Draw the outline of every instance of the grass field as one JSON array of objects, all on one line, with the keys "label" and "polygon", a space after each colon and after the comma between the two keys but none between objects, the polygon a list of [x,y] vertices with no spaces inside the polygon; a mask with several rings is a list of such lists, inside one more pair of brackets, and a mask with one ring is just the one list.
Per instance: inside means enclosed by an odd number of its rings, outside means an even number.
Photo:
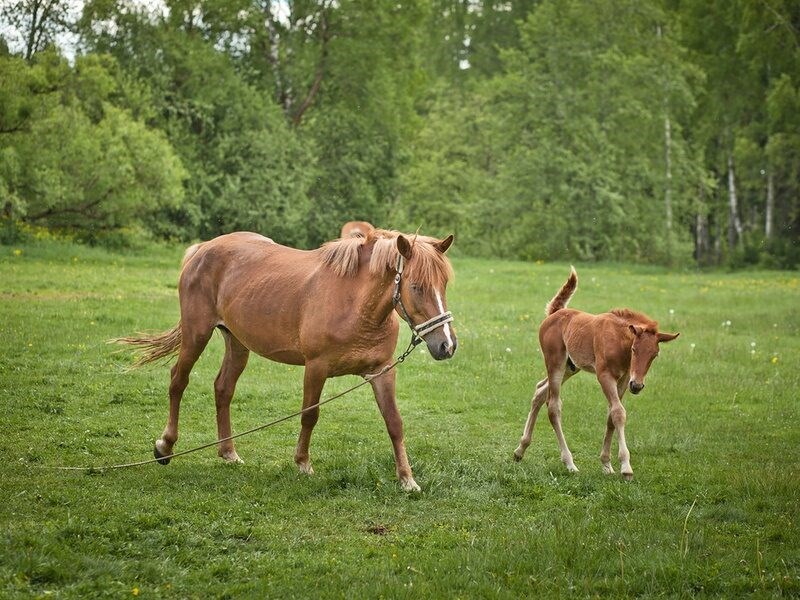
[{"label": "grass field", "polygon": [[[453,258],[457,276],[447,295],[459,336],[459,350],[452,361],[436,362],[420,348],[399,370],[398,389],[409,456],[422,493],[405,494],[396,483],[390,443],[368,386],[324,407],[311,446],[316,475],[299,475],[291,459],[300,423],[296,419],[237,441],[245,465],[223,465],[213,448],[175,459],[168,467],[150,465],[127,470],[83,473],[48,470],[50,465],[100,465],[146,459],[167,418],[167,367],[124,372],[130,361],[104,341],[140,330],[164,330],[178,321],[176,282],[182,248],[121,255],[71,245],[0,247],[0,422],[1,426],[0,597],[295,598],[618,596],[800,596],[800,373],[800,279],[797,273],[762,272],[697,274],[619,265],[576,265],[581,283],[571,306],[594,312],[625,305],[645,312],[682,337],[662,349],[641,396],[625,396],[634,482],[602,474],[598,460],[607,404],[592,376],[584,373],[564,386],[564,430],[581,472],[569,475],[561,463],[555,437],[543,412],[523,462],[512,460],[542,364],[535,335],[546,303],[566,278],[569,266]],[[231,413],[237,432],[299,409],[302,370],[253,357],[239,384]],[[218,335],[199,361],[182,405],[180,451],[215,439],[213,382],[221,358],[222,342]],[[329,380],[323,398],[351,386],[356,378]]]}]

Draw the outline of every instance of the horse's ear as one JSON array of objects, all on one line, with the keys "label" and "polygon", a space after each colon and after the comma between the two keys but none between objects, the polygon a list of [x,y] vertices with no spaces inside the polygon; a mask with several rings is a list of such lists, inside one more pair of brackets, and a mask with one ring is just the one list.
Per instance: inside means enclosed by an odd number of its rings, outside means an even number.
[{"label": "horse's ear", "polygon": [[408,239],[402,235],[398,235],[396,243],[399,252],[406,260],[410,260],[412,255],[412,246]]},{"label": "horse's ear", "polygon": [[435,243],[434,246],[439,252],[444,253],[447,251],[452,244],[454,240],[454,235],[450,234],[444,239],[440,241]]},{"label": "horse's ear", "polygon": [[643,329],[644,328],[630,324],[628,326],[630,330],[635,336],[639,336],[643,333]]},{"label": "horse's ear", "polygon": [[673,340],[677,338],[681,333],[658,333],[657,338],[658,342],[668,342]]}]

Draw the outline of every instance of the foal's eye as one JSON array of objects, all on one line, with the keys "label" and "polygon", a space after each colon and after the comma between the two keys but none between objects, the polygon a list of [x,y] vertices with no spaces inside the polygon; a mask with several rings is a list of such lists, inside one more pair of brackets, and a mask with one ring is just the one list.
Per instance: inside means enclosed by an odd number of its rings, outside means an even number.
[{"label": "foal's eye", "polygon": [[410,285],[410,289],[416,294],[421,294],[423,290],[422,286],[419,284],[415,283],[411,283]]}]

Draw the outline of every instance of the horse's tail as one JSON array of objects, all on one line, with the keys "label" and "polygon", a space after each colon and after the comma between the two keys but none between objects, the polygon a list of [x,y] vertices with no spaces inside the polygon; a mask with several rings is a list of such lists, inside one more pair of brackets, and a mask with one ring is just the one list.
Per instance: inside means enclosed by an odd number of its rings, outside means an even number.
[{"label": "horse's tail", "polygon": [[565,308],[577,289],[578,280],[576,270],[571,265],[571,271],[567,280],[556,295],[554,296],[546,306],[545,311],[546,315],[551,315],[561,309]]},{"label": "horse's tail", "polygon": [[131,368],[135,368],[169,357],[177,353],[180,349],[182,337],[180,321],[176,326],[169,330],[158,334],[142,334],[110,340],[110,342],[124,344],[135,347],[138,351],[138,356]]}]

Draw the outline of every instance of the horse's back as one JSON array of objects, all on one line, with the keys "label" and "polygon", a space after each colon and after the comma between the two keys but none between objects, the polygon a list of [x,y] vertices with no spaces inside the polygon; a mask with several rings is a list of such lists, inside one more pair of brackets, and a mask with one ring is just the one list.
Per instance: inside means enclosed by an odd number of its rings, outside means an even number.
[{"label": "horse's back", "polygon": [[283,246],[260,234],[249,232],[236,232],[217,237],[190,247],[186,252],[180,277],[179,288],[181,295],[202,294],[217,301],[233,293],[243,292],[255,285],[280,284],[281,280],[301,278],[304,270],[303,258],[308,252]]}]

